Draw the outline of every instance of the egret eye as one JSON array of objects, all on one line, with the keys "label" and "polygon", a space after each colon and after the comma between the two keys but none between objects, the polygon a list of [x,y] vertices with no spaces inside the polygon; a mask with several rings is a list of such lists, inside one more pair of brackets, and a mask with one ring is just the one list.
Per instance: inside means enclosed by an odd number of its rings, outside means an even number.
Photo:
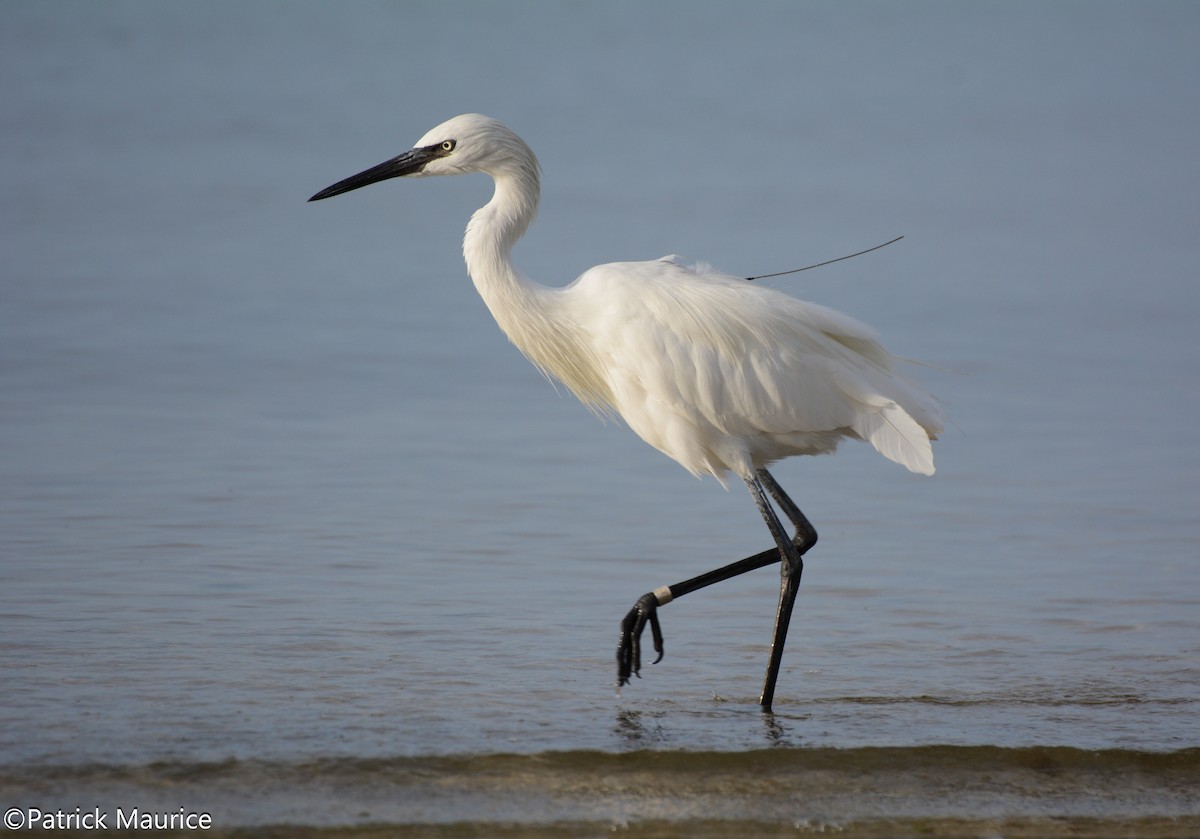
[{"label": "egret eye", "polygon": [[456,144],[454,140],[446,140],[441,143],[440,147],[443,152],[450,152],[454,150]]}]

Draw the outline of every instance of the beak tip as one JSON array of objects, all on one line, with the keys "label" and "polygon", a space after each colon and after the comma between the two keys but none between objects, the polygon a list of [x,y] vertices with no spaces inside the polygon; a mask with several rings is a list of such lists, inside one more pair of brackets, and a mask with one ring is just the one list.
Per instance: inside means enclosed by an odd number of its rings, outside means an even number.
[{"label": "beak tip", "polygon": [[337,188],[342,185],[340,183],[321,190],[316,193],[306,200],[309,202],[320,201],[338,194],[346,190]]}]

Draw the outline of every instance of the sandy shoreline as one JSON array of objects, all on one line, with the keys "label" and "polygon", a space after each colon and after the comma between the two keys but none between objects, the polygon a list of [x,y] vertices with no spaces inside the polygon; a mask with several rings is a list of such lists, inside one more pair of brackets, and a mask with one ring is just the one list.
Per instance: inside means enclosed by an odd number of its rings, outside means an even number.
[{"label": "sandy shoreline", "polygon": [[[155,837],[203,836],[218,839],[460,839],[484,837],[491,839],[584,839],[619,836],[635,839],[666,839],[671,836],[692,839],[727,839],[734,836],[773,837],[833,834],[849,839],[895,839],[899,837],[1004,837],[1008,839],[1024,839],[1066,837],[1106,837],[1110,839],[1184,839],[1200,835],[1200,817],[1109,820],[1078,818],[1012,818],[992,819],[884,819],[847,822],[801,822],[786,824],[749,820],[739,821],[705,820],[635,822],[626,824],[595,822],[563,822],[548,824],[465,822],[430,825],[379,824],[359,826],[318,828],[287,825],[196,831],[155,831]],[[54,831],[63,837],[106,836],[127,839],[148,835],[145,831],[67,831]],[[8,832],[15,837],[46,835],[43,830]]]},{"label": "sandy shoreline", "polygon": [[[188,832],[152,831],[157,835],[194,835],[238,837],[513,836],[710,836],[833,831],[849,836],[958,835],[1049,836],[1200,836],[1200,749],[1163,753],[1081,750],[1065,748],[923,747],[856,749],[777,749],[743,752],[567,752],[375,759],[345,758],[293,763],[234,761],[210,764],[155,764],[137,767],[63,767],[0,772],[0,801],[17,810],[109,813],[105,831],[56,830],[57,835],[147,835],[148,830],[115,831],[115,812],[205,813],[212,829]],[[9,835],[46,834],[41,827]]]}]

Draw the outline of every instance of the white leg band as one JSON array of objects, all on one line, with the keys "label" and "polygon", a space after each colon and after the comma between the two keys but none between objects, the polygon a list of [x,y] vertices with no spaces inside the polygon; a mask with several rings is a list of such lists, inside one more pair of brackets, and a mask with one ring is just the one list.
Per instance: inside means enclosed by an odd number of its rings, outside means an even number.
[{"label": "white leg band", "polygon": [[657,600],[659,605],[665,605],[673,600],[673,597],[668,586],[656,588],[653,593]]}]

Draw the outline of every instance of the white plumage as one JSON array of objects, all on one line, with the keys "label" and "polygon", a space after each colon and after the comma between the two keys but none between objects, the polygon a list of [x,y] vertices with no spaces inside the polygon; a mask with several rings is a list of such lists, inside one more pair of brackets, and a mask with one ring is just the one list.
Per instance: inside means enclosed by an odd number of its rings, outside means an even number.
[{"label": "white plumage", "polygon": [[599,364],[608,388],[605,400],[639,436],[695,474],[709,473],[719,477],[728,469],[743,477],[786,456],[832,452],[842,436],[868,439],[882,454],[920,473],[934,472],[929,436],[937,431],[936,404],[894,373],[891,358],[866,327],[839,313],[701,266],[690,268],[665,258],[655,262],[606,264],[592,269],[562,291],[564,310],[575,312],[590,348],[589,359]]},{"label": "white plumage", "polygon": [[[886,457],[924,475],[935,471],[930,441],[941,429],[940,407],[928,393],[896,372],[893,359],[869,328],[843,314],[699,265],[688,267],[672,256],[652,261],[611,263],[594,267],[564,288],[545,287],[524,276],[511,264],[510,251],[537,213],[540,189],[539,166],[533,153],[517,135],[496,120],[471,113],[451,119],[428,132],[412,150],[322,191],[313,200],[329,197],[382,179],[484,172],[496,181],[492,199],[471,217],[462,246],[469,274],[503,332],[537,366],[598,412],[618,414],[637,435],[696,475],[711,474],[720,480],[730,470],[747,482],[763,510],[763,486],[788,510],[774,479],[758,481],[770,463],[789,456],[831,453],[843,438],[865,439]],[[817,539],[813,530],[806,546],[793,539],[779,546],[798,583],[799,555]],[[789,515],[800,530],[810,527],[793,505]],[[775,682],[769,673],[763,706],[768,707]],[[780,541],[778,521],[771,530]]]}]

